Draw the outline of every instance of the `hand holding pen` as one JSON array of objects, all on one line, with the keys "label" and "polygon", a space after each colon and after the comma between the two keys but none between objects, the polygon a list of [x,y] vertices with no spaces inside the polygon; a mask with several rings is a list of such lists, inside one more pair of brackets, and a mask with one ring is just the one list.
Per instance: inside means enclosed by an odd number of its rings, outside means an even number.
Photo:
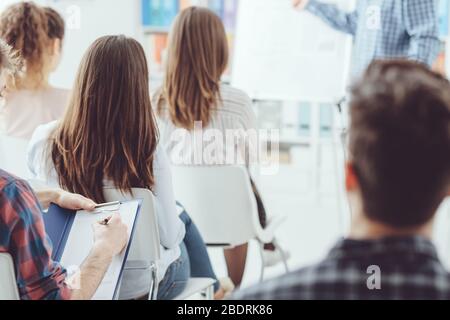
[{"label": "hand holding pen", "polygon": [[[117,211],[117,206],[120,206],[121,203],[118,201],[114,202],[112,202],[101,204],[96,205],[95,208],[96,213],[98,213],[108,211]],[[106,226],[108,225],[112,217],[111,215],[110,217],[106,218],[101,221],[99,221],[99,224]],[[109,207],[114,207],[111,209],[106,209]]]},{"label": "hand holding pen", "polygon": [[118,213],[114,213],[111,217],[98,222],[93,225],[95,242],[96,247],[100,247],[102,251],[106,251],[110,253],[112,257],[120,253],[126,245],[127,241],[128,230],[127,226],[123,223],[121,218]]}]

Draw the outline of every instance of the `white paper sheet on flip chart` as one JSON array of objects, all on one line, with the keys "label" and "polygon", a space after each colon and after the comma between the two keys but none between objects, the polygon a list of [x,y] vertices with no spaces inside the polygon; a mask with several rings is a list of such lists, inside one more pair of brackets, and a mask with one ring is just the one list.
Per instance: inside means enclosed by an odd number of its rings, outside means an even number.
[{"label": "white paper sheet on flip chart", "polygon": [[[300,12],[292,7],[292,0],[247,0],[240,1],[233,66],[232,81],[233,85],[246,91],[254,99],[299,100],[331,101],[344,95],[348,80],[352,43],[351,37],[333,30],[318,18],[307,12]],[[353,0],[333,0],[339,5],[348,10],[352,8]]]}]

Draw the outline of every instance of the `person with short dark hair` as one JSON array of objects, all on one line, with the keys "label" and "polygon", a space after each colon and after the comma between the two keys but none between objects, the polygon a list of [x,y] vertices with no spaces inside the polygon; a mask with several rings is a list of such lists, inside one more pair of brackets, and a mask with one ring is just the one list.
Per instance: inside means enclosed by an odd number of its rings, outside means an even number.
[{"label": "person with short dark hair", "polygon": [[260,299],[264,300],[293,299],[322,300],[351,299],[355,300],[378,299],[450,299],[450,276],[440,261],[431,240],[434,218],[441,203],[450,193],[450,83],[443,77],[430,71],[424,65],[404,60],[374,61],[369,67],[361,80],[353,86],[351,103],[350,158],[346,166],[346,186],[353,209],[353,215],[350,235],[338,243],[321,263],[235,294],[234,299]]}]

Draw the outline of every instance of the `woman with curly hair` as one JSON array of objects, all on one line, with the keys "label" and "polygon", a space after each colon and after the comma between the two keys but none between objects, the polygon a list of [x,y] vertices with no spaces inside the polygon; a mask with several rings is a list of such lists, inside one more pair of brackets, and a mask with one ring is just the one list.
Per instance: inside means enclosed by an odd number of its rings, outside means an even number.
[{"label": "woman with curly hair", "polygon": [[65,29],[64,21],[60,15],[52,9],[39,6],[31,2],[22,2],[9,6],[0,16],[0,38],[3,39],[19,53],[23,60],[22,76],[16,77],[15,86],[5,94],[5,102],[1,111],[2,115],[2,127],[7,135],[25,139],[29,139],[37,126],[59,119],[63,116],[68,98],[69,91],[53,87],[49,83],[49,76],[58,66],[60,59]]},{"label": "woman with curly hair", "polygon": [[13,50],[11,46],[10,46],[0,38],[0,99],[4,96],[8,87],[8,84],[13,83],[14,78],[20,70],[21,61],[17,53]]}]

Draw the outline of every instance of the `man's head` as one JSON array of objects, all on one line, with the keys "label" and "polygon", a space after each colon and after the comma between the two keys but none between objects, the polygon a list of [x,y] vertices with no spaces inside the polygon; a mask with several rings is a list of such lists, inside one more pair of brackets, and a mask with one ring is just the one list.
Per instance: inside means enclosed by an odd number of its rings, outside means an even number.
[{"label": "man's head", "polygon": [[10,77],[15,75],[20,69],[20,60],[17,53],[13,51],[11,47],[7,43],[0,39],[0,97],[4,96],[3,95]]},{"label": "man's head", "polygon": [[397,229],[408,229],[422,226],[430,222],[439,206],[450,191],[450,83],[441,76],[429,71],[426,67],[413,62],[393,60],[391,61],[378,61],[371,64],[361,80],[352,87],[350,143],[350,160],[347,170],[347,189],[360,195],[364,214],[372,221]]}]

